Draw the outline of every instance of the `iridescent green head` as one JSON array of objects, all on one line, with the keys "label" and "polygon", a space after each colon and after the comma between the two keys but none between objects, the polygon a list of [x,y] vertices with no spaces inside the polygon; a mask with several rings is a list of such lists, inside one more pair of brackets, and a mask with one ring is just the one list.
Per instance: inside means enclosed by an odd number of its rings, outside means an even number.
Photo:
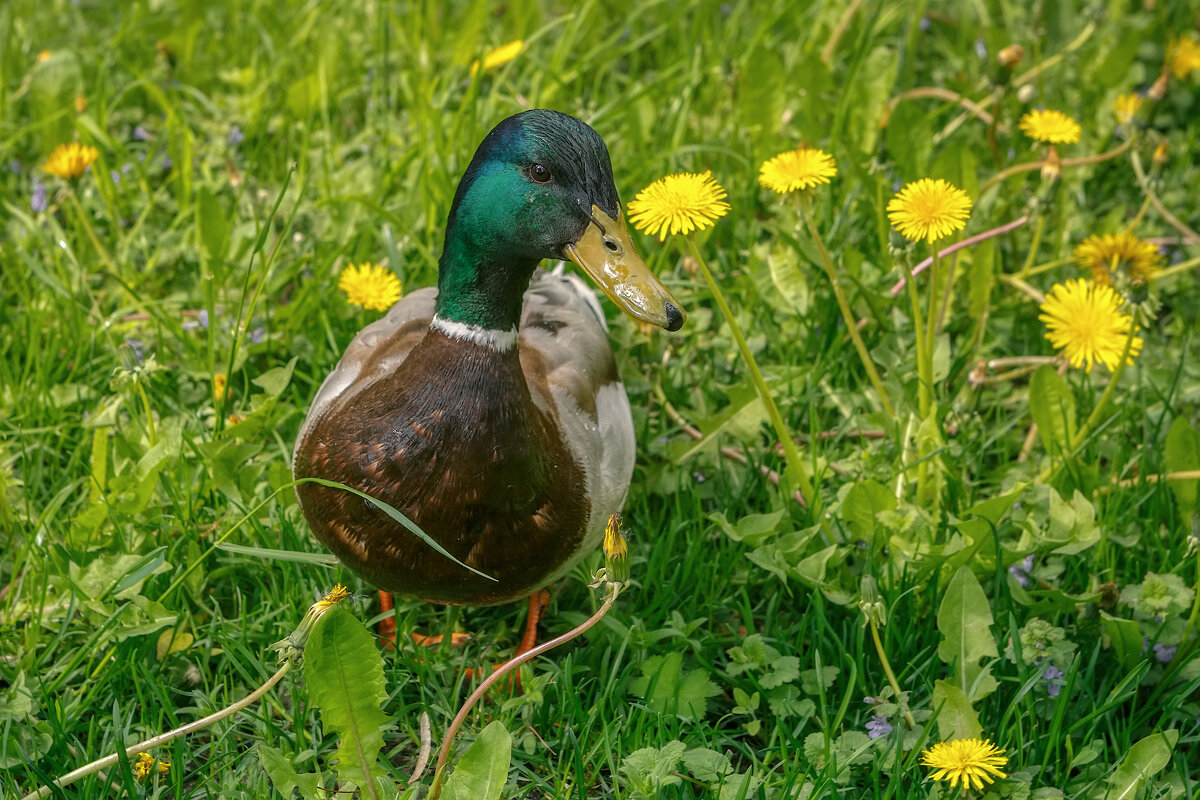
[{"label": "iridescent green head", "polygon": [[651,274],[635,250],[625,226],[606,145],[591,127],[571,116],[548,110],[532,110],[503,120],[483,140],[459,184],[449,216],[445,246],[440,265],[437,313],[442,318],[489,329],[512,330],[519,323],[522,297],[534,268],[541,259],[569,259],[578,264],[624,311],[635,318],[677,331],[685,317],[671,293]]}]

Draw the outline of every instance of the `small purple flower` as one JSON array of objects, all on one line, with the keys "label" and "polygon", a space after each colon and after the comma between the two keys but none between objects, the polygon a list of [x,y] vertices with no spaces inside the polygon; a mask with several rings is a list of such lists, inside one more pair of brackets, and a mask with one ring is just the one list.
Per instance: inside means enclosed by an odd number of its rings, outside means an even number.
[{"label": "small purple flower", "polygon": [[147,141],[151,138],[149,132],[143,126],[139,125],[134,128],[132,134],[132,138],[136,141]]},{"label": "small purple flower", "polygon": [[693,474],[693,478],[696,484],[701,484],[706,481],[706,477],[703,473],[699,471],[695,471]]},{"label": "small purple flower", "polygon": [[15,175],[19,175],[22,170],[22,166],[19,160],[14,159],[9,162],[9,167],[11,172]]},{"label": "small purple flower", "polygon": [[926,16],[922,16],[918,24],[919,30],[923,32],[929,31],[931,27],[931,20]]},{"label": "small purple flower", "polygon": [[863,704],[873,705],[879,702],[876,697],[867,696],[863,698]]},{"label": "small purple flower", "polygon": [[173,161],[169,155],[163,157],[161,164],[163,170],[171,170],[173,166]]},{"label": "small purple flower", "polygon": [[899,192],[902,186],[902,181],[898,178],[892,183],[892,190],[895,194],[895,192]]},{"label": "small purple flower", "polygon": [[227,138],[227,142],[230,147],[236,147],[245,140],[244,134],[238,125],[234,124],[231,128]]},{"label": "small purple flower", "polygon": [[33,180],[33,190],[31,200],[31,208],[35,213],[39,213],[45,210],[47,206],[47,189],[45,184],[35,177]]},{"label": "small purple flower", "polygon": [[894,729],[885,716],[872,716],[866,725],[869,739],[877,739],[892,733]]},{"label": "small purple flower", "polygon": [[111,179],[114,185],[120,185],[121,181],[121,173],[119,170],[113,169],[110,174]]},{"label": "small purple flower", "polygon": [[1029,574],[1033,567],[1035,557],[1031,554],[1020,561],[1014,563],[1008,568],[1008,572],[1021,587],[1028,587],[1030,583]]},{"label": "small purple flower", "polygon": [[258,344],[265,340],[266,334],[265,327],[259,326],[250,331],[249,338],[252,344]]},{"label": "small purple flower", "polygon": [[1060,695],[1062,686],[1064,684],[1062,671],[1054,665],[1050,663],[1045,669],[1042,674],[1041,679],[1046,685],[1046,690],[1049,697],[1057,697]]},{"label": "small purple flower", "polygon": [[198,320],[200,327],[207,329],[209,326],[209,314],[207,309],[201,309],[198,313]]},{"label": "small purple flower", "polygon": [[987,58],[987,49],[984,41],[982,38],[976,40],[974,47],[977,55],[979,59],[984,60]]},{"label": "small purple flower", "polygon": [[1155,643],[1152,648],[1156,658],[1161,663],[1169,663],[1175,656],[1178,646],[1168,646],[1161,643]]}]

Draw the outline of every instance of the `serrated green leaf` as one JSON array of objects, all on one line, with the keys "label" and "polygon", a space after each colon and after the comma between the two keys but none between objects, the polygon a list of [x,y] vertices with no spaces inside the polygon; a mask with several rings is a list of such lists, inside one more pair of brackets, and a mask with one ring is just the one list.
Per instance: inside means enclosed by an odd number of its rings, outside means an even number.
[{"label": "serrated green leaf", "polygon": [[457,764],[444,786],[444,796],[452,800],[498,800],[506,784],[512,744],[511,735],[498,719],[486,726]]},{"label": "serrated green leaf", "polygon": [[971,700],[977,700],[996,686],[993,678],[976,687],[975,683],[981,672],[980,661],[985,658],[998,657],[999,653],[990,627],[993,623],[993,616],[985,593],[971,570],[965,566],[959,568],[948,585],[937,615],[937,626],[944,639],[938,646],[938,656],[947,664],[956,667],[955,683]]},{"label": "serrated green leaf", "polygon": [[278,749],[259,743],[258,752],[260,762],[277,791],[285,798],[291,798],[293,789],[298,789],[304,800],[318,800],[325,795],[319,794],[320,774],[314,773],[297,773],[291,760]]},{"label": "serrated green leaf", "polygon": [[641,666],[643,676],[630,681],[629,691],[642,697],[651,710],[665,714],[675,714],[693,721],[701,719],[707,710],[707,698],[720,694],[720,690],[709,678],[704,669],[696,669],[684,674],[682,667],[683,653],[674,652],[666,655],[648,658]]},{"label": "serrated green leaf", "polygon": [[383,744],[383,731],[392,721],[379,707],[387,698],[381,655],[374,638],[358,619],[340,607],[328,610],[316,626],[304,650],[304,671],[312,703],[320,709],[324,726],[338,735],[339,745],[332,759],[339,773],[339,778],[360,788],[365,796],[378,797],[374,777],[387,775],[377,759]]},{"label": "serrated green leaf", "polygon": [[691,748],[684,753],[682,758],[684,767],[694,778],[706,783],[712,783],[718,781],[724,776],[733,771],[729,758],[722,753],[706,748]]},{"label": "serrated green leaf", "polygon": [[1038,428],[1038,435],[1048,455],[1055,458],[1066,449],[1075,431],[1075,402],[1073,394],[1065,381],[1051,365],[1044,365],[1035,372],[1029,387],[1029,398],[1031,415]]},{"label": "serrated green leaf", "polygon": [[1110,787],[1104,800],[1132,800],[1141,786],[1150,778],[1159,772],[1169,763],[1179,735],[1178,730],[1172,729],[1148,736],[1136,742],[1110,778]]},{"label": "serrated green leaf", "polygon": [[672,740],[660,748],[649,747],[640,749],[629,754],[622,761],[621,770],[630,786],[640,797],[659,797],[658,791],[663,787],[677,785],[682,779],[674,774],[687,748],[682,741]]},{"label": "serrated green leaf", "polygon": [[875,531],[879,526],[875,515],[882,511],[893,510],[898,506],[893,492],[883,485],[873,480],[865,480],[851,487],[842,503],[841,512],[843,520],[856,538],[869,542],[874,542]]}]

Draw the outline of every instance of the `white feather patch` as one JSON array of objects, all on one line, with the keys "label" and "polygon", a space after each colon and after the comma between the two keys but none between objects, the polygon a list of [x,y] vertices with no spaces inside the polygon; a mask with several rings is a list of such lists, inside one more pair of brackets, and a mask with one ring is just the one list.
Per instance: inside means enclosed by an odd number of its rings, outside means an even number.
[{"label": "white feather patch", "polygon": [[518,331],[516,327],[507,331],[503,330],[489,329],[478,326],[445,319],[435,314],[432,319],[430,327],[451,338],[469,342],[492,349],[498,352],[506,352],[515,347],[518,339]]}]

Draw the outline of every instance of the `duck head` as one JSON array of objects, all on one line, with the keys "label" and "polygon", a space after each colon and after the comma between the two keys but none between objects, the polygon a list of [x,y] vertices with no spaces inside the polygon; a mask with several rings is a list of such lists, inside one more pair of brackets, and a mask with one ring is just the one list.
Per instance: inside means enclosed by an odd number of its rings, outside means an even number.
[{"label": "duck head", "polygon": [[636,251],[625,224],[605,143],[591,127],[572,116],[548,110],[532,110],[505,119],[486,136],[470,163],[456,191],[447,226],[446,241],[439,268],[437,314],[445,319],[495,330],[515,330],[520,318],[522,297],[536,264],[544,259],[568,259],[579,265],[617,306],[634,318],[675,332],[686,318],[676,299],[651,273]]}]

